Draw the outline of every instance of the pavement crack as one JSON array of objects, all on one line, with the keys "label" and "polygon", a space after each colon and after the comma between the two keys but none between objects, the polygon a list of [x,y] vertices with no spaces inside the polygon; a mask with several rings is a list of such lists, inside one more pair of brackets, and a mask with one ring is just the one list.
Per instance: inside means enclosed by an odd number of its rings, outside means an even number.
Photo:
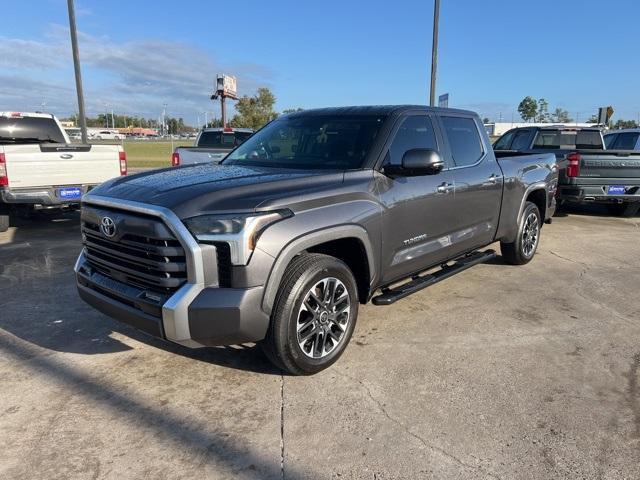
[{"label": "pavement crack", "polygon": [[549,250],[549,253],[554,256],[563,260],[580,265],[588,269],[589,265],[583,262],[578,261],[561,255],[556,252]]},{"label": "pavement crack", "polygon": [[469,469],[475,471],[479,471],[491,478],[500,480],[499,476],[486,470],[480,466],[468,464],[459,458],[440,447],[432,444],[419,435],[413,432],[403,423],[389,414],[382,402],[375,398],[370,389],[364,382],[340,371],[339,374],[359,384],[364,390],[369,398],[378,408],[381,413],[390,421],[395,424],[408,434],[419,442],[425,447],[444,456],[465,469]]},{"label": "pavement crack", "polygon": [[284,431],[284,377],[281,373],[281,395],[280,418],[280,436],[281,458],[280,457],[281,476],[282,480],[286,479],[285,478],[285,464],[284,466],[285,458],[285,454]]},{"label": "pavement crack", "polygon": [[634,417],[635,435],[636,438],[640,438],[640,386],[638,382],[638,374],[640,370],[640,353],[636,353],[633,357],[633,360],[627,373],[623,374],[627,379],[627,401]]}]

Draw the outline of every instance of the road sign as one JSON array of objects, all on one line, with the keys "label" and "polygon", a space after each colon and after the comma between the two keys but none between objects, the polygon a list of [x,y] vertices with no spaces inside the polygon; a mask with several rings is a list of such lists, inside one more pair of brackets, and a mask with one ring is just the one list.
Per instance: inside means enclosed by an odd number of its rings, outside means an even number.
[{"label": "road sign", "polygon": [[449,99],[449,95],[447,92],[446,94],[440,95],[438,98],[438,106],[442,108],[448,108]]},{"label": "road sign", "polygon": [[236,77],[232,76],[224,75],[218,75],[216,81],[216,90],[217,94],[234,99],[238,98],[237,97],[237,82]]}]

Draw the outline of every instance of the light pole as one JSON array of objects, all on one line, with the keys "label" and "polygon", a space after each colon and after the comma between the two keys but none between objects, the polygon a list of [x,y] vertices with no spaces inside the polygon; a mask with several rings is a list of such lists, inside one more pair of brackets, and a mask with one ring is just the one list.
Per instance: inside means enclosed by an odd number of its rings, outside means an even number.
[{"label": "light pole", "polygon": [[164,137],[167,133],[166,122],[166,112],[167,104],[165,103],[163,104],[162,123],[162,129],[163,135]]},{"label": "light pole", "polygon": [[85,112],[84,100],[81,73],[77,36],[74,0],[67,0],[72,50],[74,65],[75,79],[78,103],[80,130],[81,128],[81,137],[83,145],[87,143],[87,130]]},{"label": "light pole", "polygon": [[437,71],[438,43],[439,14],[440,8],[440,0],[434,0],[434,7],[433,30],[432,51],[431,72],[430,95],[430,106],[435,106],[436,81]]}]

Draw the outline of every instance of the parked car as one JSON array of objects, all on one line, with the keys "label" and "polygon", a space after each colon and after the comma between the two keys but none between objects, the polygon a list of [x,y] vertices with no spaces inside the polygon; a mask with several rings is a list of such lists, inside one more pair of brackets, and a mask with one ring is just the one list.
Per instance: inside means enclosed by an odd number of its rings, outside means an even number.
[{"label": "parked car", "polygon": [[292,374],[313,374],[336,362],[350,340],[358,315],[358,304],[388,305],[463,270],[494,257],[495,252],[481,249],[499,240],[504,261],[519,265],[531,261],[538,247],[541,227],[554,213],[557,176],[554,153],[496,157],[478,115],[469,111],[409,106],[331,108],[305,111],[277,118],[233,151],[220,165],[206,164],[149,172],[107,182],[84,196],[81,217],[84,246],[75,267],[79,295],[98,310],[158,337],[190,347],[259,342],[273,363]]},{"label": "parked car", "polygon": [[[612,213],[633,216],[640,210],[640,152],[606,149],[602,133],[598,128],[579,128],[550,126],[548,127],[523,127],[509,130],[495,142],[493,150],[507,156],[511,150],[514,154],[551,152],[556,155],[559,168],[559,202],[578,203],[601,203],[607,205]],[[610,145],[616,147],[617,140]]]},{"label": "parked car", "polygon": [[124,138],[124,135],[120,134],[117,130],[101,130],[93,133],[92,138],[100,140],[120,140]]},{"label": "parked car", "polygon": [[607,149],[618,150],[640,150],[640,128],[634,128],[632,129],[624,129],[612,131],[604,135],[604,141]]},{"label": "parked car", "polygon": [[97,184],[116,176],[125,175],[127,170],[125,151],[118,145],[92,145],[72,144],[56,118],[51,114],[18,112],[0,112],[0,231],[6,231],[9,226],[9,217],[12,209],[55,208],[65,208],[78,206],[81,196]]},{"label": "parked car", "polygon": [[241,144],[245,141],[253,134],[253,130],[241,128],[205,128],[198,134],[193,147],[177,147],[172,155],[171,162],[172,166],[189,165],[200,163],[218,163],[230,152],[237,146]]}]

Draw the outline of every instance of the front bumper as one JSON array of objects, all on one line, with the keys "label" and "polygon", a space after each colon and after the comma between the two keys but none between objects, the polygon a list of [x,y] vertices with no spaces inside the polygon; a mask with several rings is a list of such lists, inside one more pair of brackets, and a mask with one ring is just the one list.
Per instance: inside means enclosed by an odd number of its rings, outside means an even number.
[{"label": "front bumper", "polygon": [[614,185],[622,185],[626,187],[626,194],[610,195],[607,193],[609,185],[571,185],[561,186],[559,190],[559,198],[562,200],[575,203],[623,203],[640,202],[640,186],[636,185],[624,185],[624,183],[618,183]]},{"label": "front bumper", "polygon": [[78,292],[81,298],[99,311],[152,335],[192,348],[205,346],[228,345],[259,341],[265,337],[269,323],[269,317],[261,308],[263,286],[248,288],[219,288],[217,275],[210,273],[217,271],[215,247],[198,244],[173,212],[165,208],[90,195],[82,201],[91,207],[116,208],[131,213],[158,217],[172,232],[185,249],[188,281],[171,294],[163,295],[121,282],[94,269],[88,262],[83,249],[76,263],[75,268]]},{"label": "front bumper", "polygon": [[[0,198],[3,203],[16,204],[31,204],[51,206],[75,204],[80,203],[80,199],[69,200],[60,198],[57,194],[58,188],[54,187],[43,187],[39,188],[28,188],[16,189],[6,188],[0,189]],[[87,193],[95,185],[84,185],[80,187],[83,195]]]}]

